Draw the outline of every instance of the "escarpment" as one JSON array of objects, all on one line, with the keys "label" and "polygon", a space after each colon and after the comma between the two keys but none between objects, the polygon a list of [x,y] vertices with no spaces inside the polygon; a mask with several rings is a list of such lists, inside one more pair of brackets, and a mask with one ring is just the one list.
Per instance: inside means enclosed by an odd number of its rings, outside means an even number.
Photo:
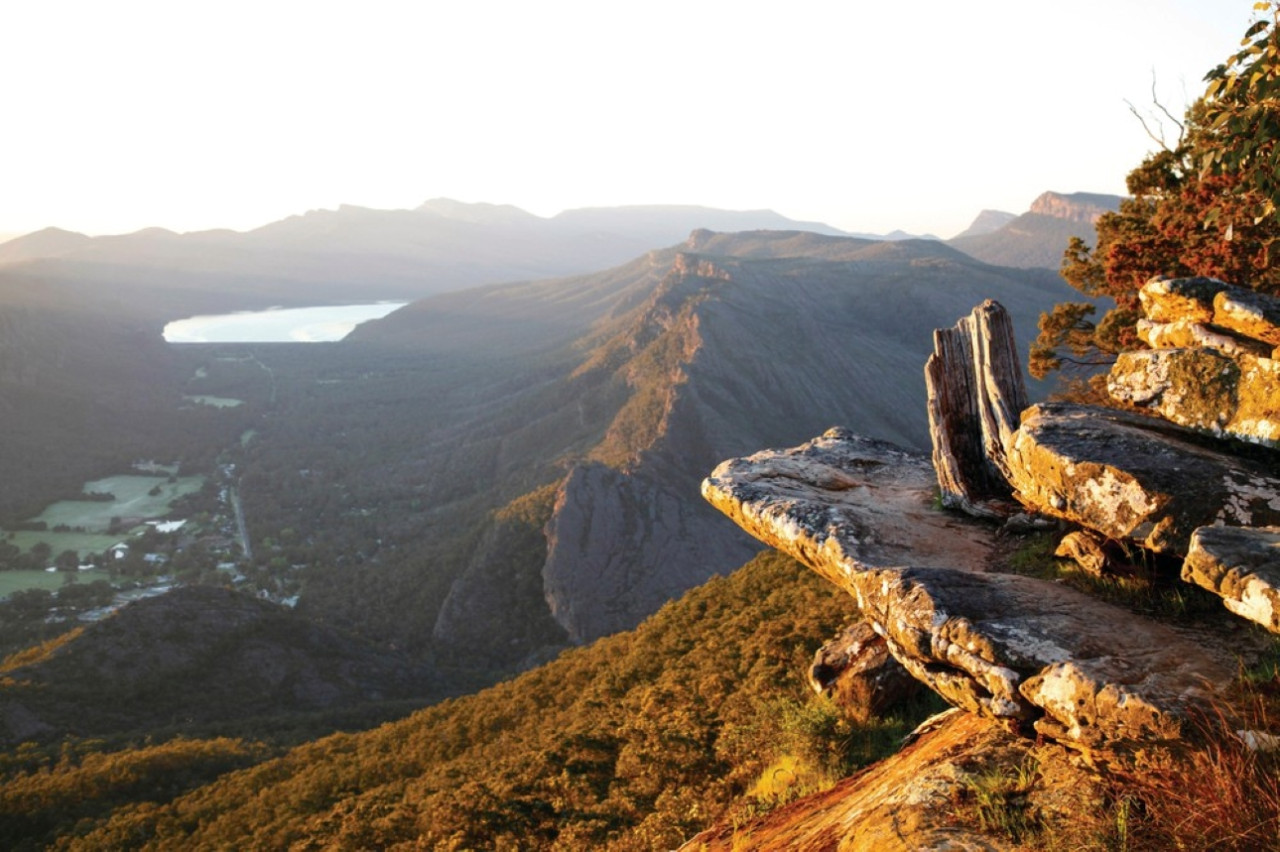
[{"label": "escarpment", "polygon": [[[1210,627],[1151,617],[1060,583],[1004,569],[1000,556],[1013,525],[1056,524],[1066,534],[1059,553],[1081,560],[1095,577],[1135,568],[1115,563],[1116,553],[1147,566],[1148,582],[1192,583],[1222,597],[1229,611],[1280,634],[1280,454],[1275,451],[1280,394],[1271,348],[1280,338],[1280,301],[1208,279],[1152,280],[1143,291],[1144,341],[1177,345],[1128,354],[1118,360],[1107,382],[1116,409],[1053,402],[1027,407],[1017,384],[992,378],[1017,375],[1017,355],[999,305],[987,302],[951,330],[938,331],[927,370],[934,464],[920,454],[836,428],[796,448],[760,452],[724,462],[702,483],[703,496],[758,539],[793,556],[848,592],[874,631],[905,670],[957,708],[1054,747],[1087,754],[1099,766],[1187,737],[1193,716],[1219,699],[1265,634],[1251,633],[1225,615]],[[813,848],[860,848],[861,834],[825,823],[827,834]],[[828,812],[865,794],[875,773],[827,804]],[[1000,848],[949,835],[956,848]],[[912,840],[901,838],[882,848],[911,848]]]}]

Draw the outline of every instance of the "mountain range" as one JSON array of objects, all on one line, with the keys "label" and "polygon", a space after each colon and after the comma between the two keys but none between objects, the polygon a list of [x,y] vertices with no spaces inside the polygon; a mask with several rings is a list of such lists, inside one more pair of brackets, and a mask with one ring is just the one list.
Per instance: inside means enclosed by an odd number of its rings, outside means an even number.
[{"label": "mountain range", "polygon": [[[197,468],[221,452],[237,460],[251,538],[279,540],[282,529],[305,532],[309,564],[300,612],[371,639],[479,671],[507,672],[561,646],[628,628],[680,592],[746,561],[757,546],[693,496],[700,477],[721,458],[794,441],[837,424],[914,447],[927,445],[922,364],[930,349],[932,329],[948,326],[984,297],[1008,304],[1025,346],[1040,312],[1071,293],[1053,274],[988,266],[936,240],[876,241],[796,229],[723,232],[699,228],[671,248],[650,249],[604,272],[453,290],[418,300],[332,346],[165,347],[156,332],[175,313],[234,303],[240,287],[257,286],[258,304],[323,293],[355,299],[409,292],[368,289],[388,278],[342,278],[340,264],[313,278],[300,263],[288,283],[245,272],[252,244],[276,258],[395,257],[411,266],[432,252],[482,258],[465,275],[512,274],[542,262],[493,236],[553,228],[560,234],[611,234],[613,252],[628,221],[637,233],[655,233],[668,214],[681,225],[717,216],[690,208],[578,211],[545,221],[513,208],[436,200],[414,211],[343,209],[293,217],[247,234],[145,232],[115,239],[42,232],[3,246],[10,261],[0,268],[0,302],[15,325],[0,379],[0,405],[17,414],[0,503],[14,517],[136,457],[180,458]],[[197,374],[228,357],[252,357],[273,379],[270,401],[253,386],[225,391],[251,401],[238,409],[193,410],[175,405]],[[193,247],[240,246],[201,263]],[[430,276],[427,263],[415,288],[455,287]],[[720,214],[734,226],[775,214]],[[256,438],[242,447],[234,438],[251,427]],[[153,274],[135,277],[144,254]],[[93,421],[98,441],[80,438]]]},{"label": "mountain range", "polygon": [[[604,778],[590,795],[612,809],[584,815],[581,836],[601,838],[624,826],[644,849],[647,813],[664,813],[663,842],[701,824],[664,789],[643,789],[644,766],[666,755],[661,783],[676,791],[693,777],[655,721],[673,707],[702,744],[688,751],[705,781],[733,768],[735,791],[768,768],[747,743],[766,743],[780,759],[796,738],[827,747],[838,738],[833,717],[809,717],[805,696],[777,677],[847,617],[782,559],[756,556],[761,546],[698,497],[698,482],[722,459],[799,442],[836,425],[920,450],[929,445],[922,366],[940,329],[991,297],[1009,308],[1024,355],[1041,311],[1075,294],[1046,263],[1013,264],[1012,256],[1048,255],[1061,230],[1086,231],[1105,198],[1047,194],[1020,218],[985,212],[962,239],[868,239],[770,214],[667,207],[580,210],[544,220],[513,207],[433,200],[412,211],[318,210],[245,233],[149,231],[98,238],[50,229],[0,244],[0,411],[8,431],[0,463],[0,521],[21,521],[90,480],[153,458],[212,475],[237,492],[253,552],[235,585],[268,596],[286,583],[300,591],[294,612],[235,590],[221,567],[187,575],[200,582],[139,603],[6,661],[0,681],[0,734],[33,743],[0,768],[0,824],[31,838],[65,832],[188,831],[162,804],[221,774],[224,780],[176,806],[207,810],[230,835],[245,836],[224,796],[245,802],[242,785],[299,800],[280,810],[279,839],[295,840],[315,812],[359,833],[378,819],[363,812],[349,823],[329,807],[383,808],[376,799],[442,767],[429,792],[441,821],[491,794],[462,776],[495,754],[511,754],[530,813],[547,814],[545,762],[564,761],[564,778]],[[336,344],[165,344],[163,324],[191,314],[270,306],[374,301],[411,300]],[[431,704],[431,710],[366,735],[341,735],[304,746],[245,779],[223,774],[332,731],[367,727]],[[722,623],[760,648],[782,640],[781,656],[714,649]],[[102,738],[77,745],[87,757],[43,758],[64,736]],[[793,721],[761,729],[755,719],[782,701]],[[146,739],[221,734],[256,738],[256,743]],[[606,718],[627,729],[610,739],[577,720]],[[505,733],[537,746],[540,727],[554,728],[550,748],[516,749]],[[327,784],[355,772],[373,799]],[[519,697],[528,691],[564,710],[540,716]],[[148,762],[141,781],[113,770],[115,760]],[[475,698],[441,702],[524,672],[528,674]],[[236,398],[234,408],[189,404],[191,395]],[[749,562],[755,567],[670,604],[717,575],[730,575]],[[681,628],[706,615],[696,649]],[[59,793],[20,791],[73,776]],[[731,790],[713,786],[706,801],[725,806]],[[379,831],[398,838],[410,825],[388,822]],[[553,807],[572,811],[579,789]],[[615,772],[637,786],[610,788]],[[728,688],[742,677],[752,695]]]}]

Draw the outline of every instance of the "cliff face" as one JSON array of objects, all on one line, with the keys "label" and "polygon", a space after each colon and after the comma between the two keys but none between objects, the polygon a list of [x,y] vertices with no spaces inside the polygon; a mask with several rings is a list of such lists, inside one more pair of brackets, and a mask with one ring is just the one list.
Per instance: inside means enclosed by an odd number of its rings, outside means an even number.
[{"label": "cliff face", "polygon": [[[716,460],[764,444],[798,440],[835,422],[850,423],[858,432],[920,447],[927,445],[927,422],[917,401],[925,394],[919,369],[930,329],[981,288],[993,288],[1018,307],[1015,323],[1027,333],[1059,284],[1036,284],[973,265],[938,243],[876,243],[789,234],[719,235],[697,231],[633,324],[600,347],[582,369],[609,369],[628,387],[628,396],[597,448],[562,481],[548,530],[548,552],[542,574],[548,602],[559,624],[580,641],[634,625],[662,602],[717,573],[727,573],[758,547],[715,513],[688,503],[684,496],[697,488],[697,474]],[[835,388],[828,379],[833,373],[843,378]]]},{"label": "cliff face", "polygon": [[1067,193],[1045,192],[1034,201],[1029,210],[995,229],[976,233],[971,229],[946,242],[953,247],[985,262],[1000,265],[1027,268],[1034,267],[1057,270],[1061,263],[1063,250],[1071,236],[1078,236],[1091,246],[1097,241],[1093,224],[1102,213],[1116,210],[1122,199],[1118,196],[1089,193]]},{"label": "cliff face", "polygon": [[1044,193],[1032,202],[1028,212],[1035,214],[1076,222],[1092,224],[1105,212],[1115,212],[1118,208],[1120,197],[1093,193],[1077,193],[1065,194],[1049,191]]}]

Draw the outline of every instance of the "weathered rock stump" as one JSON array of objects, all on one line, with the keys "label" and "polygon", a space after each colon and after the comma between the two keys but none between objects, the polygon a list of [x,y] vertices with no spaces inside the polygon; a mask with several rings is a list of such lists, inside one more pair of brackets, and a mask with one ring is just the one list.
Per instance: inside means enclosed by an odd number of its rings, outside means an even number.
[{"label": "weathered rock stump", "polygon": [[1018,426],[1018,415],[1028,402],[1010,316],[1000,304],[989,299],[951,328],[934,331],[934,350],[925,367],[933,458],[943,505],[982,517],[1005,518],[1017,508],[1011,503],[1005,458],[1009,439]]},{"label": "weathered rock stump", "polygon": [[837,704],[856,718],[863,719],[882,715],[918,692],[922,686],[891,654],[886,641],[869,622],[859,621],[849,626],[838,636],[817,650],[809,674],[809,682],[816,692],[829,697]]}]

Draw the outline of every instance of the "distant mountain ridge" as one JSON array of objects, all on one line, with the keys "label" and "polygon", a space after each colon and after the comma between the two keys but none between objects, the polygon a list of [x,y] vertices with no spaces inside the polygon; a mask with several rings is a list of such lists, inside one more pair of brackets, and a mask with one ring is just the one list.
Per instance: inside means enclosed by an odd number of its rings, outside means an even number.
[{"label": "distant mountain ridge", "polygon": [[[382,466],[368,462],[347,474],[347,484],[393,481],[412,457],[417,494],[465,476],[479,490],[494,463],[504,466],[506,479],[555,489],[540,496],[533,521],[488,526],[445,595],[412,603],[418,612],[439,608],[431,639],[452,660],[483,649],[533,650],[549,636],[545,623],[526,633],[519,619],[497,616],[520,591],[525,607],[547,607],[565,635],[579,642],[628,627],[683,590],[748,558],[757,547],[695,499],[698,481],[719,457],[794,441],[835,424],[917,447],[927,446],[922,369],[934,327],[948,326],[984,297],[996,297],[1012,309],[1026,345],[1039,313],[1070,292],[1053,274],[989,268],[937,240],[873,241],[796,231],[696,232],[677,247],[651,252],[615,270],[567,279],[483,288],[426,299],[360,328],[345,345],[455,355],[480,345],[501,364],[537,363],[545,346],[563,353],[533,381],[516,380],[505,411],[450,427],[458,443],[438,462],[409,442]],[[310,605],[353,627],[360,621],[349,603],[359,592],[335,571],[329,590],[313,584]],[[283,417],[279,434],[262,431],[258,452],[288,445],[307,456],[310,435],[299,417]],[[294,493],[317,485],[314,470],[306,482],[292,476],[271,486],[272,492]],[[254,513],[268,496],[245,490]],[[422,417],[380,409],[387,421]],[[391,597],[376,604],[390,612],[404,605]],[[496,419],[511,422],[503,437],[492,431]],[[821,378],[834,372],[845,378],[836,386]],[[407,406],[422,393],[399,391]],[[324,421],[329,414],[312,410],[307,417]],[[526,533],[546,528],[545,542]],[[452,404],[437,394],[436,408]]]},{"label": "distant mountain ridge", "polygon": [[[410,299],[484,284],[539,279],[591,272],[616,266],[649,250],[678,243],[699,227],[724,232],[759,230],[802,230],[837,236],[850,235],[821,222],[796,221],[770,210],[735,211],[692,205],[643,205],[571,209],[546,219],[511,205],[463,202],[436,197],[413,209],[383,210],[352,205],[309,211],[242,232],[223,229],[178,233],[157,227],[126,234],[95,237],[51,227],[0,243],[0,302],[6,276],[29,274],[60,281],[94,282],[99,288],[144,287],[155,300],[160,289],[175,302],[159,297],[171,320],[186,306],[204,312],[384,299]],[[912,236],[897,231],[886,236],[856,235],[876,239],[908,239]]]},{"label": "distant mountain ridge", "polygon": [[181,234],[155,227],[128,234],[94,237],[50,227],[0,244],[0,302],[6,276],[32,274],[48,279],[97,283],[100,287],[145,287],[155,299],[159,290],[201,311],[246,309],[278,304],[295,306],[376,299],[408,299],[490,283],[538,279],[590,272],[615,266],[649,250],[679,242],[697,227],[726,231],[762,229],[812,230],[840,236],[843,232],[821,223],[795,221],[768,210],[732,211],[692,206],[658,205],[570,210],[548,219],[509,205],[474,204],[436,197],[411,210],[380,210],[350,205],[291,216],[248,231],[212,230]]},{"label": "distant mountain ridge", "polygon": [[993,230],[988,230],[982,216],[965,232],[947,241],[949,245],[987,263],[1022,268],[1058,269],[1071,236],[1079,236],[1092,246],[1097,241],[1093,223],[1103,213],[1117,210],[1123,198],[1119,196],[1081,192],[1066,194],[1049,191],[1034,200],[1029,210]]},{"label": "distant mountain ridge", "polygon": [[1017,218],[1017,214],[1010,213],[1005,211],[993,210],[988,209],[981,212],[968,228],[951,239],[956,239],[987,234],[997,231]]},{"label": "distant mountain ridge", "polygon": [[1104,194],[1079,192],[1068,194],[1047,191],[1032,202],[1028,212],[1076,222],[1094,223],[1103,213],[1117,211],[1122,197]]}]

